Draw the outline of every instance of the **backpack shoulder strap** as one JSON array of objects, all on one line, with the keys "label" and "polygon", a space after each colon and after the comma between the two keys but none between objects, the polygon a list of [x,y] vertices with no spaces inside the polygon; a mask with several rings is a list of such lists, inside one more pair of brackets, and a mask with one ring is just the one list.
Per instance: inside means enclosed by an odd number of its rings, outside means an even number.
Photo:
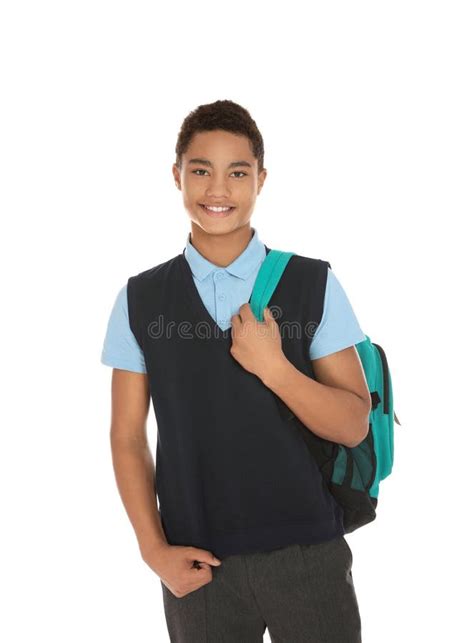
[{"label": "backpack shoulder strap", "polygon": [[254,285],[249,303],[254,314],[258,321],[263,321],[263,310],[267,305],[290,259],[295,253],[290,251],[286,252],[274,249],[268,250],[265,259],[261,265]]}]

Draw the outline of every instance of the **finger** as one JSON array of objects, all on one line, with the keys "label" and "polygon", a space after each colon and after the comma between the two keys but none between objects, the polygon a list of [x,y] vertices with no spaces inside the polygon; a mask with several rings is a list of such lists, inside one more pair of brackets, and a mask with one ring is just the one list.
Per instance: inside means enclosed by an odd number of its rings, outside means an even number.
[{"label": "finger", "polygon": [[203,562],[199,562],[199,568],[197,569],[211,569],[211,565],[210,565],[207,563]]},{"label": "finger", "polygon": [[273,315],[268,307],[265,307],[263,312],[264,316],[264,320],[268,322],[274,321]]},{"label": "finger", "polygon": [[243,321],[249,321],[253,319],[256,319],[254,314],[249,303],[245,303],[239,307],[239,313]]},{"label": "finger", "polygon": [[242,322],[242,320],[239,314],[234,314],[236,315],[231,316],[231,322],[232,326],[239,326]]},{"label": "finger", "polygon": [[269,308],[265,308],[263,314],[264,318],[264,322],[265,322],[272,335],[272,336],[280,334],[279,326],[276,320],[273,316],[272,312]]},{"label": "finger", "polygon": [[265,306],[264,311],[264,318],[266,322],[267,320],[270,324],[274,324],[278,325],[276,319],[273,314],[270,308]]},{"label": "finger", "polygon": [[209,569],[210,567],[210,565],[209,564],[202,561],[194,560],[192,566],[190,566],[194,569],[201,570],[199,569],[205,568]]},{"label": "finger", "polygon": [[194,548],[194,546],[190,552],[193,561],[201,563],[201,562],[205,562],[211,564],[220,564],[221,562],[217,557],[213,555],[213,553],[207,550],[199,548]]}]

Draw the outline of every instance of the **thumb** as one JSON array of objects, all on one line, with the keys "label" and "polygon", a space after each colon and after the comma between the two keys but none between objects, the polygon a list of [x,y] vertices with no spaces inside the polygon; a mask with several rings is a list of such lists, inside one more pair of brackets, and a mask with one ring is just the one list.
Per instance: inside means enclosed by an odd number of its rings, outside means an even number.
[{"label": "thumb", "polygon": [[268,307],[265,307],[263,312],[264,314],[264,320],[270,323],[275,322],[275,320],[272,313]]},{"label": "thumb", "polygon": [[221,561],[217,558],[210,552],[206,550],[198,548],[193,548],[191,552],[192,557],[200,562],[205,562],[211,565],[217,566],[221,564]]}]

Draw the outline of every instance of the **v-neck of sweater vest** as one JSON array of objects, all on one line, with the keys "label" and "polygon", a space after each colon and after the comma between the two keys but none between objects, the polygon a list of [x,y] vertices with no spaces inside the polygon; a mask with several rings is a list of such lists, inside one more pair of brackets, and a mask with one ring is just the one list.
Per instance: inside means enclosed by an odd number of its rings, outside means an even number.
[{"label": "v-neck of sweater vest", "polygon": [[[223,330],[210,314],[204,303],[196,286],[191,268],[183,251],[179,256],[179,263],[181,267],[183,276],[186,284],[188,297],[187,302],[198,317],[199,321],[203,321],[209,323],[214,333],[214,337],[218,340],[228,340],[231,336],[231,327]],[[264,244],[266,256],[271,250]],[[247,303],[249,303],[253,292],[252,288],[252,292]]]}]

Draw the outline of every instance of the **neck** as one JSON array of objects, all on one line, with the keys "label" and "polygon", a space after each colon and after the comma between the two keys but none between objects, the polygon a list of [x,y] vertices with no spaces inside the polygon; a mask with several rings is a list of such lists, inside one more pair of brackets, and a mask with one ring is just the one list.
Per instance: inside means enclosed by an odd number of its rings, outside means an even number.
[{"label": "neck", "polygon": [[253,230],[250,223],[226,234],[212,235],[205,232],[193,222],[191,222],[191,243],[196,250],[210,262],[220,267],[225,267],[231,264],[245,249],[251,240],[253,235]]}]

